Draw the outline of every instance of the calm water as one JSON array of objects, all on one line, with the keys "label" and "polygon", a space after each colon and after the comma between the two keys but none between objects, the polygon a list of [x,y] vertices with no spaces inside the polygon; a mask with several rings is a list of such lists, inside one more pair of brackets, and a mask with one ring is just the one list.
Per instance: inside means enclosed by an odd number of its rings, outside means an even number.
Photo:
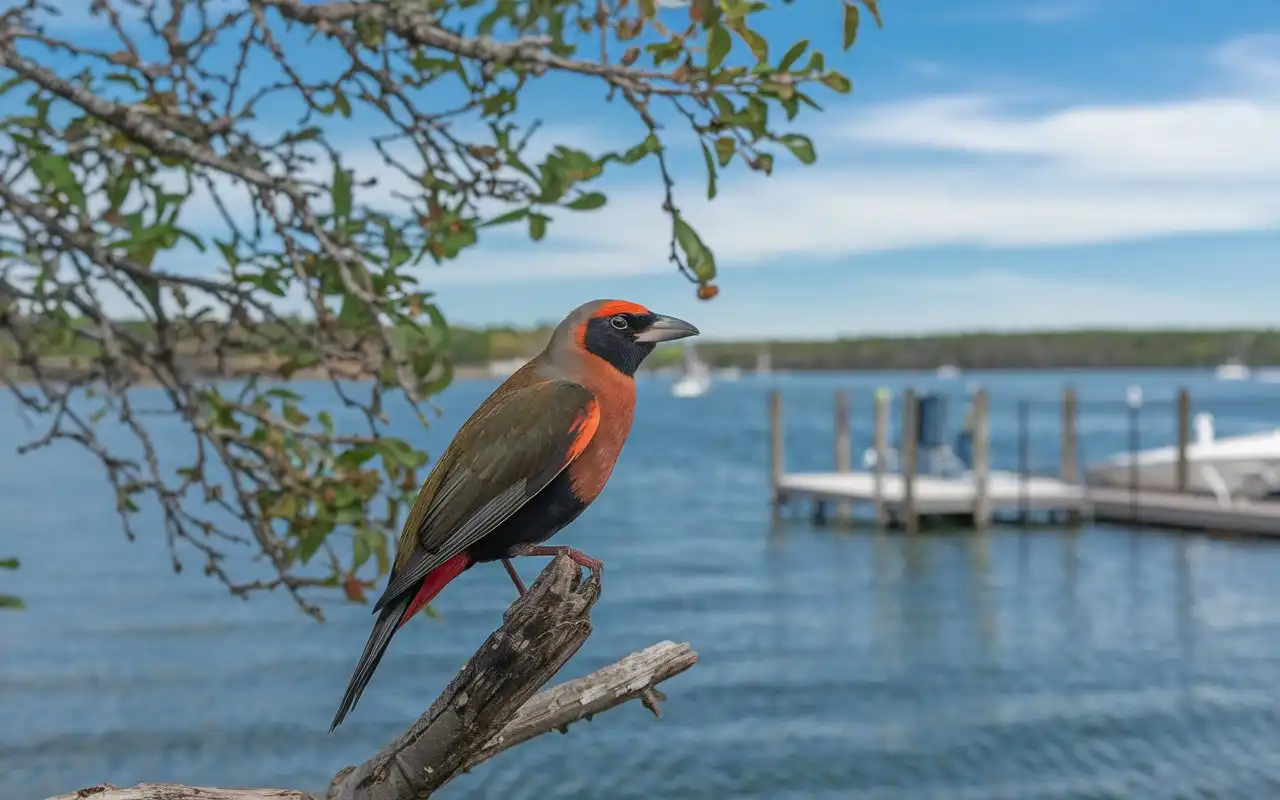
[{"label": "calm water", "polygon": [[[977,535],[897,536],[816,530],[801,521],[770,531],[765,486],[764,380],[720,383],[703,399],[672,400],[662,378],[643,382],[634,434],[606,494],[558,540],[582,547],[606,563],[604,594],[594,613],[596,632],[560,677],[577,676],[660,639],[688,640],[702,653],[698,667],[667,684],[666,714],[657,723],[636,703],[500,756],[449,788],[455,797],[554,798],[1258,798],[1280,795],[1280,546],[1096,526],[1077,532],[1001,528]],[[174,576],[154,525],[133,545],[121,537],[97,466],[72,449],[19,458],[11,451],[22,434],[6,396],[0,402],[0,555],[21,555],[24,569],[0,577],[30,603],[29,612],[0,615],[0,798],[26,800],[106,781],[126,785],[143,780],[321,789],[338,768],[364,759],[416,717],[498,622],[513,590],[499,567],[472,570],[440,597],[440,621],[423,619],[398,637],[357,710],[333,736],[324,732],[371,624],[368,608],[327,602],[328,624],[317,626],[279,596],[238,602],[193,570]],[[1070,375],[1085,400],[1118,399],[1136,381],[1156,403],[1141,418],[1144,447],[1171,441],[1173,387],[1186,383],[1227,433],[1280,423],[1280,386],[1216,384],[1201,375]],[[871,388],[932,383],[927,376],[784,377],[790,467],[825,469],[830,465],[831,395],[836,386],[854,390],[857,447],[866,447]],[[1015,396],[1053,400],[1067,376],[983,376],[993,395],[993,451],[998,465],[1011,466],[1017,450]],[[1084,459],[1100,457],[1128,441],[1123,406],[1085,403],[1080,423]],[[493,383],[458,383],[440,401],[445,416],[421,440],[437,450]],[[1057,417],[1041,406],[1030,415],[1033,468],[1055,464]],[[522,567],[531,579],[543,561]]]}]

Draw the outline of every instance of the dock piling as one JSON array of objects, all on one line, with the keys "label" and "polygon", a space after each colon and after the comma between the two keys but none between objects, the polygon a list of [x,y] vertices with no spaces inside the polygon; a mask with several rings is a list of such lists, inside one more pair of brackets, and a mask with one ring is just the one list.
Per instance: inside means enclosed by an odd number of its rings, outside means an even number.
[{"label": "dock piling", "polygon": [[918,531],[918,518],[915,493],[917,472],[918,451],[917,432],[919,413],[919,400],[913,388],[904,392],[900,417],[901,427],[900,466],[902,481],[902,524],[906,533],[913,534]]},{"label": "dock piling", "polygon": [[1029,488],[1030,464],[1029,417],[1030,406],[1028,400],[1023,399],[1018,402],[1018,515],[1020,524],[1026,525],[1030,519],[1030,505]]},{"label": "dock piling", "polygon": [[1140,520],[1140,508],[1138,500],[1138,494],[1140,490],[1140,473],[1138,455],[1141,449],[1140,438],[1140,411],[1142,403],[1142,393],[1140,388],[1135,386],[1128,389],[1126,400],[1128,408],[1129,472],[1130,511],[1135,520]]},{"label": "dock piling", "polygon": [[[1064,484],[1076,486],[1079,482],[1077,425],[1078,407],[1078,397],[1074,387],[1068,386],[1063,389],[1061,408],[1060,478]],[[1066,516],[1069,524],[1078,524],[1080,520],[1079,509],[1068,509]]]},{"label": "dock piling", "polygon": [[971,468],[974,480],[974,502],[973,515],[975,528],[982,530],[990,524],[992,508],[990,500],[990,455],[989,396],[986,389],[980,389],[974,394],[972,410],[974,419]]},{"label": "dock piling", "polygon": [[1177,493],[1187,493],[1189,484],[1189,471],[1188,450],[1190,435],[1190,402],[1189,393],[1186,388],[1180,388],[1177,395],[1177,456],[1176,489]]},{"label": "dock piling", "polygon": [[[852,469],[852,443],[851,438],[849,396],[845,390],[840,390],[835,394],[834,423],[834,452],[836,473],[849,473]],[[837,504],[835,514],[836,522],[847,523],[852,520],[853,512],[852,502],[845,501]]]},{"label": "dock piling", "polygon": [[884,497],[884,490],[891,410],[890,406],[891,398],[888,390],[882,389],[876,392],[874,408],[874,440],[875,464],[873,474],[874,513],[877,524],[883,528],[888,522],[888,515]]},{"label": "dock piling", "polygon": [[772,513],[776,521],[780,516],[780,507],[786,501],[780,491],[780,482],[785,470],[784,449],[784,437],[781,395],[779,389],[772,389],[769,396],[770,465],[770,478]]}]

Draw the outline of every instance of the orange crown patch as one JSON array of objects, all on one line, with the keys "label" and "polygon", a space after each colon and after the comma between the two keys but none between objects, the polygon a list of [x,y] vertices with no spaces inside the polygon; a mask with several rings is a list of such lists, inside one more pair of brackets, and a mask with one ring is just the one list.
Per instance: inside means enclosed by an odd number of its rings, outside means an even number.
[{"label": "orange crown patch", "polygon": [[629,314],[646,315],[651,313],[646,307],[632,302],[617,300],[611,300],[601,304],[593,314],[593,318],[610,317],[619,314]]}]

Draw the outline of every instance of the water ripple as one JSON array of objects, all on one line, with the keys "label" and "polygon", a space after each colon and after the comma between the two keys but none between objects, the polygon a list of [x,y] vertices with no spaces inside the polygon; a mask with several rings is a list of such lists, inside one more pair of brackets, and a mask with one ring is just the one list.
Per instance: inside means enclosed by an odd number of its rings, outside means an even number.
[{"label": "water ripple", "polygon": [[[801,522],[770,530],[765,501],[764,384],[745,380],[686,403],[668,398],[660,381],[643,381],[635,434],[604,497],[561,537],[605,560],[605,591],[594,613],[595,633],[560,677],[575,677],[659,639],[690,640],[702,655],[699,667],[671,682],[665,714],[657,723],[639,707],[621,709],[506,753],[455,783],[457,797],[556,800],[665,797],[824,800],[1050,800],[1118,798],[1260,798],[1280,796],[1280,581],[1280,547],[1108,528],[915,537],[816,531]],[[169,573],[156,529],[129,545],[103,514],[91,467],[64,453],[16,459],[0,439],[0,498],[6,511],[4,548],[25,560],[12,589],[29,600],[29,612],[0,616],[0,797],[27,800],[107,780],[121,785],[147,780],[322,789],[332,773],[373,753],[425,707],[497,623],[513,592],[502,570],[472,570],[439,599],[444,620],[415,622],[397,640],[357,711],[333,736],[324,731],[368,630],[369,610],[327,599],[328,625],[311,624],[279,596],[237,602],[197,575]],[[826,468],[830,452],[830,391],[836,384],[861,392],[905,377],[797,377],[788,385],[789,455],[797,468]],[[1123,444],[1124,425],[1090,408],[1079,426],[1093,456]],[[461,383],[442,398],[447,420],[461,420],[488,387]],[[1123,393],[1125,377],[1074,375],[1082,394]],[[996,461],[1014,457],[1010,414],[993,416]],[[1052,391],[1024,376],[986,379],[991,391]],[[1152,397],[1190,379],[1152,374],[1145,389]],[[70,475],[88,486],[80,503],[66,503]],[[451,432],[446,425],[428,431],[426,445],[436,450]],[[1222,426],[1236,407],[1247,418],[1266,416],[1242,404],[1222,411]],[[859,416],[854,437],[864,443],[870,431]],[[541,560],[520,566],[532,578]]]}]

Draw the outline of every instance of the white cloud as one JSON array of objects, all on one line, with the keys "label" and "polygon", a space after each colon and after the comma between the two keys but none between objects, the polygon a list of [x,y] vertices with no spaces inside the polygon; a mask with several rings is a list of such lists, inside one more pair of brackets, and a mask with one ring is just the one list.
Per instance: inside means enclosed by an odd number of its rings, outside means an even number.
[{"label": "white cloud", "polygon": [[1235,78],[1237,83],[1246,91],[1253,91],[1274,99],[1280,92],[1280,33],[1263,33],[1239,37],[1223,44],[1215,54],[1215,60],[1220,68],[1229,76]]},{"label": "white cloud", "polygon": [[[1280,102],[1264,89],[1280,90],[1280,77],[1267,81],[1280,66],[1280,37],[1256,37],[1227,43],[1213,55],[1225,78],[1249,77],[1248,88],[1206,97],[1112,105],[1078,105],[1026,111],[983,96],[930,97],[855,111],[817,137],[822,160],[814,168],[782,168],[770,179],[752,176],[722,179],[719,197],[711,204],[701,200],[702,178],[690,173],[681,179],[682,207],[717,251],[721,265],[785,264],[868,253],[954,245],[1006,248],[1099,243],[1191,233],[1225,233],[1280,229]],[[474,282],[606,273],[629,274],[669,270],[657,186],[613,191],[609,206],[595,214],[571,216],[557,223],[546,245],[521,249],[518,256],[488,248],[468,257],[462,267],[432,274],[432,282]]]},{"label": "white cloud", "polygon": [[1163,288],[1158,286],[1019,273],[993,269],[982,269],[955,276],[914,277],[910,283],[911,296],[919,298],[912,315],[904,319],[859,319],[863,330],[918,330],[925,319],[929,330],[981,329],[1041,329],[1118,326],[1122,327],[1213,326],[1251,324],[1240,319],[1241,307],[1236,298],[1187,293],[1182,287]]},{"label": "white cloud", "polygon": [[[1214,95],[1112,105],[1078,104],[1030,110],[981,95],[934,97],[864,108],[830,120],[816,138],[822,158],[813,168],[781,167],[772,178],[737,173],[723,179],[715,202],[704,201],[704,180],[697,170],[678,175],[681,207],[715,249],[723,268],[765,264],[777,267],[862,254],[956,245],[1003,248],[1090,244],[1192,233],[1225,233],[1280,229],[1280,78],[1280,36],[1255,36],[1226,43],[1211,55],[1225,88]],[[610,184],[610,204],[596,213],[560,215],[545,242],[536,245],[515,236],[492,236],[458,262],[429,272],[430,285],[499,282],[668,271],[666,229],[657,176],[644,167],[626,172],[629,185]],[[344,148],[344,157],[364,174],[386,173],[368,147]],[[537,139],[544,144],[562,139],[565,131],[550,131]],[[387,179],[377,193],[383,199],[395,182]],[[591,136],[579,129],[570,138]]]},{"label": "white cloud", "polygon": [[994,99],[970,96],[948,96],[887,106],[854,118],[842,135],[852,142],[900,148],[914,148],[984,156],[1035,157],[1039,166],[1057,167],[1088,179],[1148,178],[1174,181],[1191,178],[1230,180],[1249,178],[1274,179],[1280,177],[1280,104],[1249,97],[1218,97],[1143,105],[1079,106],[1037,114],[1019,114],[1007,111]]}]

